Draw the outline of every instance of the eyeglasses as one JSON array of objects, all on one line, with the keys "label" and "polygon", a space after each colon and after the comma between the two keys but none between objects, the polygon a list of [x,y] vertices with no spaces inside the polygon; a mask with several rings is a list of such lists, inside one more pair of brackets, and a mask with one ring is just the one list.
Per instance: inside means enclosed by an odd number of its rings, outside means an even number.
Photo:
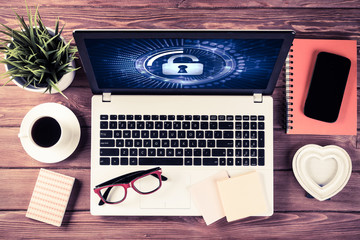
[{"label": "eyeglasses", "polygon": [[138,171],[126,174],[115,178],[98,185],[94,189],[94,191],[101,199],[99,203],[100,206],[105,203],[110,204],[116,204],[120,203],[124,201],[127,195],[127,189],[131,187],[139,194],[149,194],[153,193],[159,189],[162,185],[162,181],[166,181],[168,179],[166,177],[161,175],[163,170],[159,167],[146,170]]}]

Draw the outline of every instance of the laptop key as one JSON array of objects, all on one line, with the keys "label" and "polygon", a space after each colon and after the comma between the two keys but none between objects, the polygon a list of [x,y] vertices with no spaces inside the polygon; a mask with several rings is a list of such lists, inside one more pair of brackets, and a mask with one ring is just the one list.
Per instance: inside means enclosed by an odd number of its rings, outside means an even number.
[{"label": "laptop key", "polygon": [[234,132],[232,131],[224,131],[223,134],[223,138],[234,138]]},{"label": "laptop key", "polygon": [[110,129],[117,129],[117,122],[111,121],[109,125]]},{"label": "laptop key", "polygon": [[114,138],[121,138],[122,137],[122,133],[121,130],[115,130],[114,133]]},{"label": "laptop key", "polygon": [[264,147],[265,142],[264,137],[264,131],[259,131],[258,134],[258,147],[260,147],[260,148]]},{"label": "laptop key", "polygon": [[226,149],[212,149],[212,156],[226,156]]},{"label": "laptop key", "polygon": [[101,131],[100,132],[100,138],[112,138],[112,134],[113,135],[111,130],[103,130]]},{"label": "laptop key", "polygon": [[203,158],[203,165],[206,166],[217,166],[218,164],[218,158]]},{"label": "laptop key", "polygon": [[100,158],[100,165],[110,165],[110,158]]},{"label": "laptop key", "polygon": [[192,158],[185,158],[185,165],[190,166],[188,165],[192,165]]},{"label": "laptop key", "polygon": [[232,122],[219,122],[219,129],[233,129],[234,127],[234,123]]},{"label": "laptop key", "polygon": [[183,165],[183,158],[179,158],[173,157],[169,158],[163,157],[140,157],[139,160],[139,165],[158,165],[162,166],[167,165]]},{"label": "laptop key", "polygon": [[128,165],[128,158],[126,157],[121,157],[120,160],[120,164],[123,165]]},{"label": "laptop key", "polygon": [[104,121],[101,121],[100,124],[100,129],[108,129],[108,122]]},{"label": "laptop key", "polygon": [[259,157],[258,160],[258,165],[260,166],[264,166],[265,165],[265,161],[264,157]]},{"label": "laptop key", "polygon": [[183,156],[183,149],[179,148],[178,147],[175,151],[175,155],[178,156]]},{"label": "laptop key", "polygon": [[115,145],[115,140],[111,139],[101,139],[100,142],[100,147],[114,147]]},{"label": "laptop key", "polygon": [[257,159],[255,158],[251,158],[250,162],[251,166],[257,166]]},{"label": "laptop key", "polygon": [[115,157],[116,158],[111,158],[111,165],[119,165],[119,158]]},{"label": "laptop key", "polygon": [[200,166],[201,164],[201,158],[194,158],[194,165],[196,166]]},{"label": "laptop key", "polygon": [[138,163],[137,159],[138,158],[130,158],[130,165],[137,165],[137,161]]},{"label": "laptop key", "polygon": [[100,156],[119,156],[119,149],[113,148],[100,148]]},{"label": "laptop key", "polygon": [[232,140],[216,140],[216,146],[219,147],[233,147],[234,145],[234,141]]},{"label": "laptop key", "polygon": [[124,141],[124,139],[119,139],[117,140],[116,141],[116,147],[124,147],[125,146]]}]

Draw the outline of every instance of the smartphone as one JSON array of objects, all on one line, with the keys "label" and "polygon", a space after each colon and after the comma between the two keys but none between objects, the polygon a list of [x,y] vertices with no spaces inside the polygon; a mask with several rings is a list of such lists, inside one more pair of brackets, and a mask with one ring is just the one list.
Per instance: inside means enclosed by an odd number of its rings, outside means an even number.
[{"label": "smartphone", "polygon": [[325,52],[320,52],[317,57],[313,73],[304,107],[304,114],[308,117],[318,120],[331,123],[335,122],[338,117],[344,93],[351,65],[351,61],[347,58],[339,55]]}]

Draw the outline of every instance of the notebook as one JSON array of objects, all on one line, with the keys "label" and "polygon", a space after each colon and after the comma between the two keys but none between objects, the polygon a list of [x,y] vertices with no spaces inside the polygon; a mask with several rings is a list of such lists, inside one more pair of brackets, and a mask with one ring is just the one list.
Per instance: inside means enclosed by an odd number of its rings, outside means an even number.
[{"label": "notebook", "polygon": [[[357,45],[356,40],[335,40],[313,39],[294,39],[287,62],[286,94],[287,110],[286,132],[289,134],[313,134],[336,135],[357,135]],[[351,60],[351,66],[338,118],[336,122],[331,123],[315,120],[304,115],[304,106],[312,75],[315,63],[316,57],[319,52],[328,52],[346,57]]]},{"label": "notebook", "polygon": [[56,226],[60,227],[62,223],[68,203],[73,186],[76,178],[71,177],[48,170],[41,168],[38,176],[32,196],[26,213],[26,217],[50,224]]},{"label": "notebook", "polygon": [[[76,30],[74,34],[81,60],[93,93],[91,113],[91,172],[90,207],[92,215],[156,215],[197,216],[201,214],[191,199],[189,186],[224,170],[231,176],[255,170],[261,174],[266,193],[266,200],[271,208],[259,215],[268,216],[273,213],[273,101],[271,96],[295,34],[292,30],[265,31],[191,30]],[[107,204],[99,205],[99,197],[93,190],[95,186],[118,176],[135,171],[148,169],[161,166],[162,173],[167,179],[157,191],[151,194],[142,195],[130,188],[127,192],[126,200],[118,204]]]}]

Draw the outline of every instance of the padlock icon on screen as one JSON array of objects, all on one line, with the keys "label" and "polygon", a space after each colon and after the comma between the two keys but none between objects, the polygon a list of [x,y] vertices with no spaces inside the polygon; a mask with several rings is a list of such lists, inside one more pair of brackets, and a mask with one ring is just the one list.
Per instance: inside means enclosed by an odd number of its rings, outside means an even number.
[{"label": "padlock icon on screen", "polygon": [[[162,73],[165,75],[199,75],[203,74],[203,64],[199,63],[199,59],[196,57],[192,55],[186,54],[179,54],[170,57],[167,62],[162,65]],[[175,58],[189,58],[193,61],[189,63],[174,63]]]}]

